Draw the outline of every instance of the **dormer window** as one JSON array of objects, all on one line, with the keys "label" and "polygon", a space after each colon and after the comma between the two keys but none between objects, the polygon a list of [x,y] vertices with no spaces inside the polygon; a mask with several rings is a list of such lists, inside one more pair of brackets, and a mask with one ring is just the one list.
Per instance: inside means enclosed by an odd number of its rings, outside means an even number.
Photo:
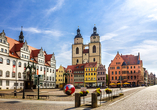
[{"label": "dormer window", "polygon": [[6,42],[4,39],[3,43],[5,44]]},{"label": "dormer window", "polygon": [[34,60],[32,57],[31,60]]},{"label": "dormer window", "polygon": [[5,53],[7,53],[7,49],[5,49]]},{"label": "dormer window", "polygon": [[12,56],[14,54],[12,51]]},{"label": "dormer window", "polygon": [[0,39],[0,43],[2,43],[2,39]]}]

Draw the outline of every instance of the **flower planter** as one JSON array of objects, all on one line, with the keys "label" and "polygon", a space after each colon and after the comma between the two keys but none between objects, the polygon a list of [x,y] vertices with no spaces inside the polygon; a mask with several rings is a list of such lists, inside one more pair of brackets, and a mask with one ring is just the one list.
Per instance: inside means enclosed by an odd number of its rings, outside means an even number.
[{"label": "flower planter", "polygon": [[87,93],[82,93],[84,94],[80,94],[80,96],[87,96]]},{"label": "flower planter", "polygon": [[108,94],[112,93],[112,91],[106,91],[106,94]]}]

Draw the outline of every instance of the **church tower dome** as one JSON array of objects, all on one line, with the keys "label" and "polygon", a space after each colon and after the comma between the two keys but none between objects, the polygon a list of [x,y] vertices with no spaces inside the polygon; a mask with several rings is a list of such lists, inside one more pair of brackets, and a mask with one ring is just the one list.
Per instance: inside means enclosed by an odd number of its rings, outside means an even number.
[{"label": "church tower dome", "polygon": [[77,30],[77,34],[74,39],[74,44],[81,44],[79,43],[83,44],[83,40],[82,36],[80,32],[80,31],[79,27]]}]

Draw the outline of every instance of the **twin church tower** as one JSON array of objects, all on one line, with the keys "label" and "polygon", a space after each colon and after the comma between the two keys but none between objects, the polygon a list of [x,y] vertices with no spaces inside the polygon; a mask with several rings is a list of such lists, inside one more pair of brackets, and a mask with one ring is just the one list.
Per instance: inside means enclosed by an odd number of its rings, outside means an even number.
[{"label": "twin church tower", "polygon": [[92,36],[91,34],[90,41],[90,43],[88,44],[83,44],[83,39],[81,35],[79,27],[77,30],[77,34],[74,39],[74,44],[72,46],[72,65],[87,63],[92,62],[97,62],[97,68],[101,63],[101,46],[100,37],[98,33],[97,34],[97,29],[94,25]]}]

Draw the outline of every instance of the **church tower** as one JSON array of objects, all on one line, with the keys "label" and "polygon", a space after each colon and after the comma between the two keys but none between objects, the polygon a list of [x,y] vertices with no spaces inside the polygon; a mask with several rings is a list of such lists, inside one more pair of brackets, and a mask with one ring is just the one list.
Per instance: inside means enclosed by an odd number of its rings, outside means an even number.
[{"label": "church tower", "polygon": [[97,30],[96,26],[94,26],[92,35],[91,35],[90,39],[90,43],[88,44],[83,44],[83,39],[80,33],[80,29],[78,27],[77,32],[77,34],[74,39],[74,44],[72,46],[72,65],[87,63],[92,62],[97,62],[97,68],[101,63],[101,48],[100,37],[98,33],[97,34]]},{"label": "church tower", "polygon": [[83,39],[80,33],[80,29],[78,27],[77,32],[77,34],[74,39],[74,44],[72,46],[72,65],[81,64],[82,64],[82,59],[83,45]]},{"label": "church tower", "polygon": [[96,26],[94,26],[93,31],[93,33],[90,38],[89,49],[89,62],[97,62],[97,66],[99,66],[101,63],[101,48],[100,37],[98,33],[97,34],[97,30]]}]

